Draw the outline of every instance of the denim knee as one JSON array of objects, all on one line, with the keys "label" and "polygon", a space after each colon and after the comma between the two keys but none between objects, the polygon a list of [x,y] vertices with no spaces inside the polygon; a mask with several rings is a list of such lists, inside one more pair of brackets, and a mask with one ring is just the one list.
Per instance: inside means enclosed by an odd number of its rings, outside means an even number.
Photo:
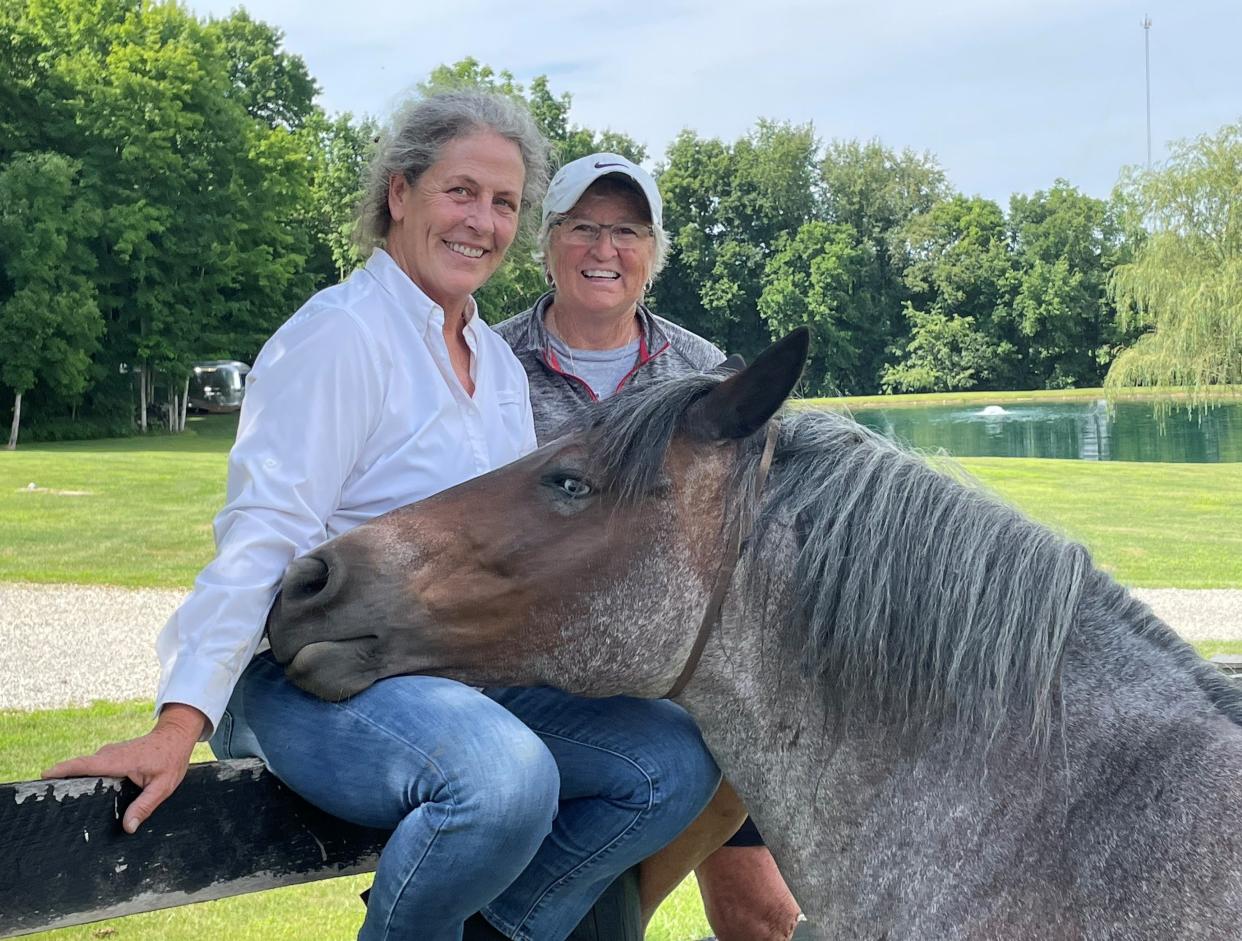
[{"label": "denim knee", "polygon": [[713,797],[721,778],[720,771],[711,755],[693,718],[682,708],[668,701],[655,701],[650,704],[660,732],[652,736],[648,758],[656,770],[656,779],[671,783],[664,790],[659,810],[662,816],[689,824]]},{"label": "denim knee", "polygon": [[526,728],[505,728],[503,740],[494,740],[489,747],[473,750],[469,758],[458,763],[453,772],[454,799],[457,809],[482,826],[493,828],[497,839],[505,843],[539,843],[550,831],[557,811],[560,788],[560,777],[555,760],[541,740]]}]

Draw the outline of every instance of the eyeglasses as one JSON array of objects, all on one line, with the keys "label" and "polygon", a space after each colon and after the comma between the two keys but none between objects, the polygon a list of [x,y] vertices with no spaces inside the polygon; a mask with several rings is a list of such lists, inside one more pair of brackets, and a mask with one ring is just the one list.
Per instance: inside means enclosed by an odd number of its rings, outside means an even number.
[{"label": "eyeglasses", "polygon": [[553,224],[563,228],[563,239],[568,244],[581,246],[594,245],[604,232],[609,232],[613,246],[618,249],[629,249],[636,248],[654,236],[654,227],[648,224],[625,222],[609,224],[599,224],[586,219],[564,218]]}]

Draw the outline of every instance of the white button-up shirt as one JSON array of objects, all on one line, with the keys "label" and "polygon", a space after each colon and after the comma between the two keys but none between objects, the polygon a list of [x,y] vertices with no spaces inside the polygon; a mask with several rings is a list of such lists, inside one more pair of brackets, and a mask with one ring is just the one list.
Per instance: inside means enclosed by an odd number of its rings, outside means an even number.
[{"label": "white button-up shirt", "polygon": [[237,437],[229,456],[226,506],[214,520],[217,556],[197,577],[194,588],[156,640],[162,668],[156,707],[173,701],[198,707],[216,727],[239,676],[260,645],[266,616],[285,568],[293,558],[379,514],[433,494],[509,462],[535,448],[535,434],[525,372],[509,348],[474,312],[463,331],[470,349],[474,396],[467,395],[454,372],[443,336],[444,311],[428,298],[383,250],[376,250],[366,265],[346,281],[316,294],[270,337],[249,374]]}]

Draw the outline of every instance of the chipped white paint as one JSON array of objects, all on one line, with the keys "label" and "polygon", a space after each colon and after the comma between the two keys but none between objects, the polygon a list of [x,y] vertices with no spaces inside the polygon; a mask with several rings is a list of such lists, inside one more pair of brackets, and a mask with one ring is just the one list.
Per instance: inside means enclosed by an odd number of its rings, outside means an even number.
[{"label": "chipped white paint", "polygon": [[123,779],[112,778],[85,777],[81,778],[53,779],[11,784],[16,804],[20,805],[30,798],[41,800],[50,798],[60,802],[67,798],[75,798],[95,794],[99,788],[120,791]]},{"label": "chipped white paint", "polygon": [[328,860],[328,855],[325,847],[323,843],[313,832],[307,831],[316,844],[320,852],[322,860],[325,864]]},{"label": "chipped white paint", "polygon": [[115,865],[114,872],[118,874],[123,872],[128,869],[128,864],[122,864]]},{"label": "chipped white paint", "polygon": [[217,770],[216,781],[230,781],[239,780],[248,775],[252,778],[257,778],[265,772],[265,765],[262,760],[253,758],[230,760],[217,762],[215,766]]}]

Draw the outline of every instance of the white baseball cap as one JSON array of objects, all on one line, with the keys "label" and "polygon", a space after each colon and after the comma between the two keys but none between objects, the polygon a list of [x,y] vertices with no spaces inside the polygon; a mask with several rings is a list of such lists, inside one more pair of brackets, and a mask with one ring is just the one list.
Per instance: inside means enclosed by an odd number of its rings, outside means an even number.
[{"label": "white baseball cap", "polygon": [[545,222],[553,213],[567,213],[576,205],[583,194],[596,180],[609,176],[620,176],[634,183],[647,201],[653,225],[662,227],[662,201],[654,178],[639,166],[621,155],[610,153],[597,153],[573,161],[560,168],[551,181],[542,205],[542,218]]}]

